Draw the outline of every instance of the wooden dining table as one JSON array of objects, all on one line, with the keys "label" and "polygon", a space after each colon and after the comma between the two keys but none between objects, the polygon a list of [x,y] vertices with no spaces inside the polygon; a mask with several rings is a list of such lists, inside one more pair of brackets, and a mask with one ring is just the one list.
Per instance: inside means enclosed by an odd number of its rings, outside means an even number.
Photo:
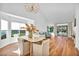
[{"label": "wooden dining table", "polygon": [[[44,38],[46,37],[41,36],[33,39],[31,38],[26,39],[26,36],[21,36],[23,37],[19,37],[18,40],[20,45],[18,46],[20,46],[20,50],[23,55],[24,55],[25,52],[22,51],[25,50],[26,47],[27,52],[26,50],[27,53],[29,50],[30,56],[31,56],[35,55],[34,56],[38,55],[38,56],[42,55],[40,56],[45,55],[49,55],[49,39]],[[26,42],[30,44],[26,45],[30,48],[27,50],[26,46],[24,49],[24,47],[23,43]]]}]

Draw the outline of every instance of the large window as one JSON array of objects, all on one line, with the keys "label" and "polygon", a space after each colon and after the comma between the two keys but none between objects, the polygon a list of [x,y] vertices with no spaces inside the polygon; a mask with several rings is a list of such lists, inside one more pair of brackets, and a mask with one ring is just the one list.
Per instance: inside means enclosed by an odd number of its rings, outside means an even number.
[{"label": "large window", "polygon": [[11,30],[19,30],[20,28],[19,23],[15,22],[12,22],[11,25]]},{"label": "large window", "polygon": [[2,39],[6,39],[7,38],[7,34],[8,26],[8,21],[6,20],[1,19],[1,25],[0,36],[1,41]]},{"label": "large window", "polygon": [[63,23],[63,25],[59,24],[57,27],[57,35],[60,36],[68,36],[68,25],[64,25]]},{"label": "large window", "polygon": [[4,20],[1,19],[1,30],[8,30],[8,21]]},{"label": "large window", "polygon": [[25,34],[25,30],[23,29],[21,29],[21,27],[25,27],[25,24],[24,23],[12,22],[11,25],[11,37],[14,37],[16,35],[20,36],[24,36]]},{"label": "large window", "polygon": [[[20,36],[24,36],[25,34],[25,30],[23,29],[21,29],[21,27],[25,27],[25,24],[23,23],[15,22],[11,22],[11,23],[6,20],[1,19],[0,21],[1,25],[0,34],[0,38],[1,40],[4,39],[11,37],[15,37],[16,35]],[[10,25],[12,26],[9,26]],[[7,36],[8,36],[8,37],[7,38]]]},{"label": "large window", "polygon": [[11,25],[11,30],[20,30],[22,28],[20,27],[25,27],[25,24],[24,23],[12,22]]}]

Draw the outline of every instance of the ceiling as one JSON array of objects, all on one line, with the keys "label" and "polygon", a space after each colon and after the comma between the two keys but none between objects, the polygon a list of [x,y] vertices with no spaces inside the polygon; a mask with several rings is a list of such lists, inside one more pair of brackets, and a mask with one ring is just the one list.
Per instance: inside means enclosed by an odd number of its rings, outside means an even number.
[{"label": "ceiling", "polygon": [[[74,19],[75,11],[75,4],[71,4],[70,2],[70,4],[66,3],[39,3],[39,9],[38,13],[34,13],[28,12],[26,11],[24,5],[26,5],[26,3],[2,3],[4,4],[0,4],[1,7],[0,10],[6,12],[16,15],[28,18],[35,20],[39,19],[39,21],[42,20],[40,17],[44,18],[42,19],[46,21],[46,22],[53,23],[63,23],[70,22]],[[41,16],[38,18],[37,15]]]}]

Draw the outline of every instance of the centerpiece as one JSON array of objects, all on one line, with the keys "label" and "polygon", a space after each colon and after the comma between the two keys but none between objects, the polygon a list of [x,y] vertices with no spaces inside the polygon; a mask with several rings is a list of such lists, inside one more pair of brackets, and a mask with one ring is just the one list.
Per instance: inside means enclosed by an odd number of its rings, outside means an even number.
[{"label": "centerpiece", "polygon": [[29,32],[29,36],[27,37],[32,38],[33,38],[33,33],[35,33],[39,31],[36,27],[37,26],[35,26],[32,24],[25,24],[26,27],[20,27],[22,28]]}]

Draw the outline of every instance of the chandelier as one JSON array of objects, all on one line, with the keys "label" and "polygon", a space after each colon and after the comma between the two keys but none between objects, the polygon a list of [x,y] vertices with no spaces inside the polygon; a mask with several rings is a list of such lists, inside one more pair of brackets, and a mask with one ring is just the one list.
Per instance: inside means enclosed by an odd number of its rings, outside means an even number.
[{"label": "chandelier", "polygon": [[38,12],[39,8],[39,4],[35,3],[27,3],[25,6],[25,10],[29,12],[36,12],[34,13]]}]

